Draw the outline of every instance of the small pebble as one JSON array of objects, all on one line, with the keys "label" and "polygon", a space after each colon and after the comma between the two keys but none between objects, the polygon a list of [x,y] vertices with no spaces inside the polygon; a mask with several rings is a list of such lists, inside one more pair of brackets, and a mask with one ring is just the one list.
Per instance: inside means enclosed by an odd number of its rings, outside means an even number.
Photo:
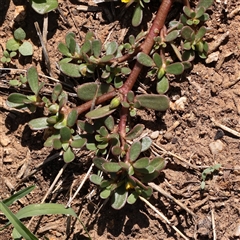
[{"label": "small pebble", "polygon": [[236,237],[240,237],[240,224],[239,222],[235,230],[234,236]]},{"label": "small pebble", "polygon": [[215,141],[209,144],[209,147],[212,154],[215,155],[222,151],[224,146],[224,145],[220,140],[216,140],[218,141]]},{"label": "small pebble", "polygon": [[173,138],[173,134],[169,132],[167,132],[164,134],[164,138],[168,140],[169,141]]},{"label": "small pebble", "polygon": [[152,132],[150,136],[151,139],[157,139],[159,135],[159,131],[158,130],[153,132]]},{"label": "small pebble", "polygon": [[222,129],[218,129],[215,135],[214,140],[217,140],[223,138],[224,134],[224,133]]},{"label": "small pebble", "polygon": [[207,57],[206,62],[207,64],[213,62],[217,62],[218,61],[220,52],[218,51],[216,52],[214,52],[208,55],[208,59]]},{"label": "small pebble", "polygon": [[11,142],[9,138],[6,136],[2,137],[4,138],[0,138],[0,144],[4,147],[5,147]]}]

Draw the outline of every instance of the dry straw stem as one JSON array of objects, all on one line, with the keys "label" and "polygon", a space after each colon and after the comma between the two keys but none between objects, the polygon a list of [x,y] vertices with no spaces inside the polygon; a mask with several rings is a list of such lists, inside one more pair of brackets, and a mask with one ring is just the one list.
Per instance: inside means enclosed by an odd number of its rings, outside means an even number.
[{"label": "dry straw stem", "polygon": [[188,240],[190,239],[186,237],[177,227],[173,226],[171,222],[169,221],[167,217],[160,212],[159,213],[158,209],[153,206],[149,201],[144,198],[140,196],[138,197],[151,208],[154,212],[158,214],[159,217],[163,220],[171,227],[182,237],[186,240]]},{"label": "dry straw stem", "polygon": [[186,206],[171,195],[159,186],[154,183],[150,182],[152,183],[148,183],[149,186],[153,188],[153,189],[157,191],[167,198],[168,198],[173,201],[182,208],[194,217],[197,218],[197,215],[194,213]]},{"label": "dry straw stem", "polygon": [[211,120],[214,124],[215,126],[219,127],[225,131],[239,138],[240,138],[240,133],[222,124],[218,122],[213,118],[211,118]]}]

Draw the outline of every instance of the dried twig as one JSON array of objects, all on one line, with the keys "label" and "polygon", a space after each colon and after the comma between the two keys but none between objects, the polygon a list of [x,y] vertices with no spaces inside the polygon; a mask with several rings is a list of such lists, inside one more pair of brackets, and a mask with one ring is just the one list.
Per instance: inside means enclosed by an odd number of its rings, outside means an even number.
[{"label": "dried twig", "polygon": [[213,240],[216,240],[217,239],[216,232],[215,220],[214,213],[214,209],[212,209],[211,212],[212,228],[213,232]]},{"label": "dried twig", "polygon": [[186,237],[178,228],[173,225],[172,224],[165,215],[164,215],[160,212],[159,212],[157,208],[156,208],[148,201],[144,198],[140,196],[138,197],[144,202],[155,212],[159,215],[162,220],[163,220],[171,227],[182,237],[186,240],[188,240],[190,239]]}]

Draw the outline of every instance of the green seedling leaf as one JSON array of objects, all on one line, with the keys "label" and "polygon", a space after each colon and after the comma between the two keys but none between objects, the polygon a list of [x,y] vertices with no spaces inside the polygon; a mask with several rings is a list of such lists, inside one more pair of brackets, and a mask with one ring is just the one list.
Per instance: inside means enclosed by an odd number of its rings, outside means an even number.
[{"label": "green seedling leaf", "polygon": [[190,19],[193,12],[189,7],[185,6],[183,7],[183,11],[187,17],[188,16]]},{"label": "green seedling leaf", "polygon": [[26,41],[18,48],[20,49],[18,49],[21,55],[24,56],[29,56],[33,55],[33,48],[31,43],[27,41]]},{"label": "green seedling leaf", "polygon": [[21,43],[16,40],[12,38],[13,39],[9,39],[6,44],[6,49],[10,51],[14,51],[18,50],[21,44]]},{"label": "green seedling leaf", "polygon": [[106,55],[111,55],[115,54],[118,48],[118,46],[117,42],[113,41],[108,43],[107,42],[106,49]]},{"label": "green seedling leaf", "polygon": [[129,155],[130,161],[134,162],[139,156],[141,152],[142,146],[142,144],[141,143],[137,141],[138,142],[134,142],[131,146],[129,150]]},{"label": "green seedling leaf", "polygon": [[56,0],[31,0],[29,1],[32,7],[36,12],[40,14],[44,14],[52,11],[56,9],[57,9],[58,5],[58,1]]},{"label": "green seedling leaf", "polygon": [[103,83],[99,84],[95,83],[86,83],[77,87],[77,94],[79,98],[85,101],[88,101],[100,96],[108,92],[110,92],[114,90],[114,89],[111,85]]},{"label": "green seedling leaf", "polygon": [[107,199],[111,194],[111,190],[109,189],[105,189],[100,193],[100,197],[103,199]]},{"label": "green seedling leaf", "polygon": [[94,132],[94,128],[93,125],[92,125],[89,123],[85,121],[79,120],[77,122],[77,126],[82,130],[88,132],[86,133],[92,134]]},{"label": "green seedling leaf", "polygon": [[9,107],[8,103],[21,104],[22,104],[28,99],[26,95],[18,93],[12,93],[12,95],[11,93],[7,99],[7,104]]},{"label": "green seedling leaf", "polygon": [[41,130],[49,128],[49,125],[47,121],[48,118],[46,117],[42,117],[40,118],[34,119],[29,122],[29,127],[33,130]]},{"label": "green seedling leaf", "polygon": [[68,147],[68,149],[64,152],[63,157],[63,158],[66,163],[68,163],[74,160],[75,156],[71,148],[72,147]]},{"label": "green seedling leaf", "polygon": [[195,36],[196,41],[198,41],[202,39],[206,33],[207,31],[206,27],[203,26],[201,27],[200,28]]},{"label": "green seedling leaf", "polygon": [[65,143],[69,141],[72,135],[70,128],[66,127],[64,127],[60,129],[60,132],[61,140],[64,144]]},{"label": "green seedling leaf", "polygon": [[149,164],[149,159],[146,157],[142,158],[141,158],[135,162],[134,161],[133,167],[137,169],[141,169],[146,168]]},{"label": "green seedling leaf", "polygon": [[159,176],[159,171],[154,171],[153,173],[149,174],[144,174],[144,175],[141,179],[141,180],[143,183],[147,183],[153,180]]},{"label": "green seedling leaf", "polygon": [[113,172],[111,173],[117,172],[122,168],[117,162],[106,162],[102,164],[103,169],[108,172]]},{"label": "green seedling leaf", "polygon": [[97,185],[100,185],[103,179],[103,177],[99,177],[101,176],[95,174],[91,174],[89,178],[91,182]]},{"label": "green seedling leaf", "polygon": [[129,103],[132,103],[134,100],[135,95],[134,95],[133,91],[129,91],[127,94],[127,99]]},{"label": "green seedling leaf", "polygon": [[27,78],[29,85],[31,89],[35,95],[38,95],[39,88],[38,75],[37,71],[35,67],[30,67],[27,72]]},{"label": "green seedling leaf", "polygon": [[110,105],[106,105],[106,106],[99,108],[96,109],[87,113],[85,116],[88,118],[93,119],[98,119],[109,115],[115,111],[117,109],[110,109]]},{"label": "green seedling leaf", "polygon": [[140,4],[137,4],[134,11],[132,19],[132,25],[135,27],[139,26],[141,24],[143,16],[143,12],[142,8]]},{"label": "green seedling leaf", "polygon": [[110,60],[114,58],[114,55],[105,55],[107,56],[104,56],[100,59],[100,63],[106,63],[110,61]]},{"label": "green seedling leaf", "polygon": [[16,229],[19,234],[27,240],[38,240],[38,238],[29,231],[21,222],[16,215],[13,214],[3,202],[0,202],[0,211],[4,213],[4,214]]},{"label": "green seedling leaf", "polygon": [[99,169],[105,172],[105,171],[102,166],[104,163],[108,163],[107,162],[105,159],[97,157],[96,156],[93,160],[94,165]]},{"label": "green seedling leaf", "polygon": [[166,35],[165,39],[163,40],[166,42],[170,42],[176,39],[179,35],[180,31],[178,30],[174,30],[172,31]]},{"label": "green seedling leaf", "polygon": [[190,41],[194,40],[195,34],[192,28],[188,26],[184,26],[181,31],[181,35],[185,40]]},{"label": "green seedling leaf", "polygon": [[57,131],[57,133],[55,133],[49,137],[47,139],[44,143],[44,146],[47,147],[53,147],[53,141],[56,139],[60,139],[60,135]]},{"label": "green seedling leaf", "polygon": [[76,50],[76,42],[74,38],[72,37],[73,38],[69,38],[68,42],[69,40],[68,44],[69,50],[71,55],[74,55]]},{"label": "green seedling leaf", "polygon": [[182,63],[184,67],[184,70],[188,69],[192,67],[192,64],[189,62],[186,61],[182,62]]},{"label": "green seedling leaf", "polygon": [[90,40],[85,39],[85,41],[81,48],[80,53],[83,54],[87,54],[91,49],[91,44]]},{"label": "green seedling leaf", "polygon": [[178,62],[174,63],[171,64],[166,66],[165,71],[170,74],[179,75],[183,73],[184,69],[184,67],[182,63]]},{"label": "green seedling leaf", "polygon": [[190,62],[194,60],[195,56],[195,51],[191,49],[192,50],[187,50],[183,52],[182,56],[182,60],[185,61],[189,61]]},{"label": "green seedling leaf", "polygon": [[62,148],[62,141],[61,143],[60,139],[53,139],[52,144],[53,148],[57,150],[58,150]]},{"label": "green seedling leaf", "polygon": [[141,194],[144,198],[148,198],[152,195],[153,191],[151,187],[148,186],[147,189],[143,189],[141,193]]},{"label": "green seedling leaf", "polygon": [[14,33],[14,38],[19,41],[21,41],[25,39],[26,38],[26,34],[24,30],[21,28],[19,28],[15,30]]},{"label": "green seedling leaf", "polygon": [[149,149],[152,143],[152,141],[150,137],[145,137],[143,138],[142,139],[142,145],[141,152],[143,152]]},{"label": "green seedling leaf", "polygon": [[208,8],[213,4],[214,0],[200,0],[197,5],[197,8],[204,7],[206,10]]},{"label": "green seedling leaf", "polygon": [[65,38],[65,42],[68,49],[70,48],[70,43],[72,38],[73,40],[75,38],[75,34],[72,32],[70,32],[66,34]]},{"label": "green seedling leaf", "polygon": [[204,14],[206,9],[204,7],[201,7],[196,9],[197,11],[196,10],[196,14],[195,18],[199,18]]},{"label": "green seedling leaf", "polygon": [[18,87],[19,86],[21,86],[21,82],[18,80],[14,80],[16,79],[12,80],[9,81],[9,85],[13,86],[17,87],[16,86]]},{"label": "green seedling leaf", "polygon": [[14,194],[10,197],[6,199],[5,198],[2,202],[8,207],[16,201],[22,198],[32,191],[34,190],[35,186],[30,186],[28,187],[24,188],[26,189],[21,190]]},{"label": "green seedling leaf", "polygon": [[100,40],[96,39],[97,40],[93,40],[92,43],[92,50],[95,57],[98,58],[100,56],[102,47],[102,44]]},{"label": "green seedling leaf", "polygon": [[76,122],[78,117],[78,114],[76,109],[74,109],[68,114],[67,121],[67,125],[68,127],[72,127]]},{"label": "green seedling leaf", "polygon": [[128,191],[126,191],[125,186],[123,183],[121,186],[117,188],[115,192],[114,192],[112,197],[111,200],[111,205],[114,209],[118,210],[122,208],[125,204],[127,200],[128,195]]},{"label": "green seedling leaf", "polygon": [[138,198],[140,194],[137,192],[135,191],[129,195],[127,199],[127,203],[130,204],[134,204]]},{"label": "green seedling leaf", "polygon": [[112,131],[114,129],[115,123],[114,124],[114,119],[111,115],[107,117],[104,121],[105,126],[107,127],[109,131]]},{"label": "green seedling leaf", "polygon": [[122,152],[122,151],[121,147],[117,146],[113,146],[111,149],[112,154],[116,156],[119,156]]},{"label": "green seedling leaf", "polygon": [[151,109],[158,111],[164,111],[168,109],[169,105],[169,100],[166,96],[162,95],[147,94],[143,94],[136,97],[137,100],[140,104],[143,107]]},{"label": "green seedling leaf", "polygon": [[76,78],[81,76],[81,75],[79,71],[79,65],[77,64],[70,63],[60,62],[59,65],[61,71],[68,76],[72,77],[76,77]]},{"label": "green seedling leaf", "polygon": [[63,43],[59,43],[58,48],[58,49],[64,56],[71,57],[72,56],[67,46]]},{"label": "green seedling leaf", "polygon": [[167,77],[165,76],[163,76],[157,83],[157,91],[159,94],[163,94],[167,92],[169,88],[169,82]]},{"label": "green seedling leaf", "polygon": [[112,182],[111,180],[102,180],[101,184],[100,182],[100,187],[103,188],[107,188],[113,190],[111,186],[109,186],[113,183]]},{"label": "green seedling leaf", "polygon": [[127,140],[131,140],[135,139],[141,135],[144,129],[145,128],[143,124],[139,124],[135,125],[131,131],[127,133],[125,139]]},{"label": "green seedling leaf", "polygon": [[115,97],[111,100],[110,105],[110,109],[115,109],[116,108],[121,104],[120,97],[116,96],[118,97]]},{"label": "green seedling leaf", "polygon": [[127,67],[123,67],[122,69],[121,67],[121,73],[125,75],[129,75],[131,73],[131,69]]},{"label": "green seedling leaf", "polygon": [[99,134],[100,133],[102,137],[107,137],[108,135],[108,131],[106,127],[105,126],[101,126],[99,130]]},{"label": "green seedling leaf", "polygon": [[62,91],[62,85],[59,83],[55,85],[52,93],[52,100],[54,104],[58,99],[58,98]]},{"label": "green seedling leaf", "polygon": [[160,171],[165,168],[166,164],[166,162],[164,158],[158,157],[153,158],[150,162],[149,165],[150,166],[152,166],[156,171]]},{"label": "green seedling leaf", "polygon": [[147,67],[150,67],[154,65],[154,63],[151,57],[148,55],[142,52],[141,52],[137,54],[137,61],[141,64]]},{"label": "green seedling leaf", "polygon": [[153,58],[154,62],[158,68],[161,68],[162,66],[162,62],[163,64],[161,56],[157,53],[154,53]]},{"label": "green seedling leaf", "polygon": [[79,139],[73,140],[70,144],[72,148],[81,148],[86,144],[87,140],[88,139],[82,138],[84,139]]}]

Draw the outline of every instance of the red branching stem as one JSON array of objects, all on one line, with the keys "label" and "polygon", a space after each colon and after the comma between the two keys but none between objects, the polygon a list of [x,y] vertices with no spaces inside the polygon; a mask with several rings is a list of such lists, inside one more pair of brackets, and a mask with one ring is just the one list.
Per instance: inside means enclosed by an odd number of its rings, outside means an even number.
[{"label": "red branching stem", "polygon": [[[168,12],[169,12],[172,5],[173,0],[163,0],[161,5],[159,9],[148,34],[144,42],[141,47],[143,53],[149,54],[154,44],[154,38],[159,35],[160,31],[164,25]],[[126,95],[133,87],[136,81],[138,76],[141,72],[142,66],[140,63],[136,62],[136,63],[131,72],[131,73],[128,78],[124,84],[119,90],[120,94]]]},{"label": "red branching stem", "polygon": [[[95,104],[100,104],[112,99],[114,97],[118,94],[117,93],[114,89],[114,91],[109,92],[97,98]],[[92,100],[89,101],[81,105],[76,107],[75,109],[77,110],[78,115],[79,115],[84,112],[91,108],[92,102]]]},{"label": "red branching stem", "polygon": [[120,116],[121,116],[120,119],[118,126],[119,126],[119,133],[121,141],[122,148],[124,146],[125,140],[126,130],[126,126],[128,118],[129,113],[129,109],[122,106]]}]

